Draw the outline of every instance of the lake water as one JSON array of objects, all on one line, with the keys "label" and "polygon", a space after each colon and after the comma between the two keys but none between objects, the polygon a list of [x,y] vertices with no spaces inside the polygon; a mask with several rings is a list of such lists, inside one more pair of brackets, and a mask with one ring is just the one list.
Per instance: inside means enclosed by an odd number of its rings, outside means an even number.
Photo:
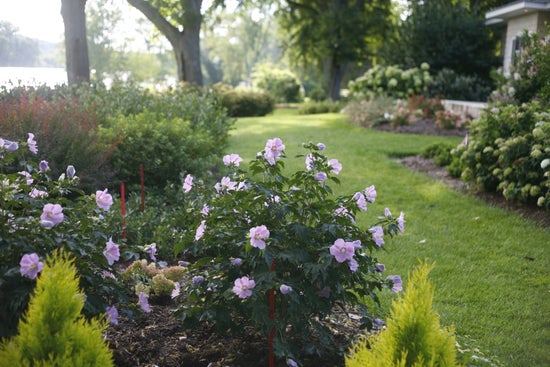
[{"label": "lake water", "polygon": [[27,85],[31,86],[42,85],[54,86],[60,84],[67,84],[67,74],[64,68],[27,67],[0,67],[0,86],[6,86],[9,90],[12,86],[23,85]]}]

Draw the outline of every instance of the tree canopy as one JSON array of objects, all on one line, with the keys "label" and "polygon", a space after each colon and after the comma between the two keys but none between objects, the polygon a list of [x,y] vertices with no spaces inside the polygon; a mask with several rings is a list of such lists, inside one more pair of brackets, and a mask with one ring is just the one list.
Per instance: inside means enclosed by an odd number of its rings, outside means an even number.
[{"label": "tree canopy", "polygon": [[20,35],[19,36],[17,28],[13,24],[4,21],[0,21],[0,66],[14,66],[18,67],[25,66],[29,67],[38,65],[39,60],[39,50],[37,41]]}]

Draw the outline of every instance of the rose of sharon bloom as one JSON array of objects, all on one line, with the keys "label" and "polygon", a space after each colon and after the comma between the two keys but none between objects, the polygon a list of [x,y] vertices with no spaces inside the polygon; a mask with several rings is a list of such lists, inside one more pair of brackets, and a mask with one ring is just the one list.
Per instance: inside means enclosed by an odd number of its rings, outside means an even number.
[{"label": "rose of sharon bloom", "polygon": [[365,189],[364,194],[367,201],[371,203],[374,203],[377,196],[377,193],[374,185],[371,185]]},{"label": "rose of sharon bloom", "polygon": [[204,235],[205,230],[206,226],[206,221],[204,220],[202,220],[200,225],[199,226],[196,231],[195,238],[196,241],[200,240]]},{"label": "rose of sharon bloom", "polygon": [[49,163],[45,160],[41,160],[39,164],[39,171],[41,172],[45,172],[49,170]]},{"label": "rose of sharon bloom", "polygon": [[268,162],[271,165],[275,165],[275,160],[280,157],[282,151],[284,151],[285,147],[285,146],[280,138],[276,138],[272,139],[269,139],[266,143],[266,145],[264,151],[264,157]]},{"label": "rose of sharon bloom", "polygon": [[45,191],[34,188],[32,188],[29,194],[29,196],[33,198],[37,198],[38,197],[43,198],[48,196],[48,193]]},{"label": "rose of sharon bloom", "polygon": [[388,209],[390,208],[385,208],[384,212],[384,216],[387,217],[392,217],[392,214],[390,210]]},{"label": "rose of sharon bloom", "polygon": [[223,191],[230,191],[235,190],[236,186],[237,186],[237,182],[235,182],[231,181],[229,177],[223,177],[220,182],[216,183],[215,186],[216,191],[219,193]]},{"label": "rose of sharon bloom", "polygon": [[116,325],[118,325],[118,315],[119,317],[118,311],[115,306],[110,306],[106,307],[106,318],[109,323]]},{"label": "rose of sharon bloom", "polygon": [[193,182],[193,176],[189,174],[187,175],[186,176],[184,180],[183,187],[183,189],[184,193],[188,193],[192,188]]},{"label": "rose of sharon bloom", "polygon": [[68,165],[66,169],[66,172],[67,178],[72,179],[75,177],[76,171],[73,165]]},{"label": "rose of sharon bloom", "polygon": [[380,226],[375,226],[370,229],[371,235],[372,233],[372,238],[376,245],[376,246],[380,247],[383,243],[384,244],[383,236],[384,232],[382,227]]},{"label": "rose of sharon bloom", "polygon": [[356,192],[353,197],[354,200],[356,200],[358,208],[362,211],[366,211],[367,209],[367,204],[365,196],[360,192]]},{"label": "rose of sharon bloom", "polygon": [[140,305],[141,310],[146,313],[152,312],[150,306],[148,302],[148,296],[144,292],[140,292],[138,296],[138,301]]},{"label": "rose of sharon bloom", "polygon": [[387,279],[392,281],[392,291],[396,293],[397,293],[403,290],[402,284],[402,280],[400,276],[396,275],[389,275],[387,278]]},{"label": "rose of sharon bloom", "polygon": [[32,153],[37,154],[38,152],[38,150],[36,144],[37,144],[35,140],[34,139],[34,134],[32,133],[28,133],[28,137],[27,141],[29,149]]},{"label": "rose of sharon bloom", "polygon": [[107,243],[106,244],[106,249],[102,252],[105,257],[109,265],[111,266],[115,263],[114,262],[119,260],[120,256],[119,245],[113,242],[111,237]]},{"label": "rose of sharon bloom", "polygon": [[270,233],[266,226],[264,225],[263,225],[251,228],[249,233],[250,235],[250,242],[252,246],[261,249],[265,249],[266,246],[265,239],[269,238]]},{"label": "rose of sharon bloom", "polygon": [[40,262],[37,253],[32,253],[23,255],[20,261],[20,271],[21,275],[25,276],[31,279],[35,279],[42,270],[45,265],[41,262]]},{"label": "rose of sharon bloom", "polygon": [[19,147],[17,142],[13,142],[8,140],[4,140],[4,145],[3,145],[7,152],[10,153],[15,151],[18,150]]},{"label": "rose of sharon bloom", "polygon": [[339,174],[342,168],[342,164],[336,159],[331,159],[328,161],[328,165],[332,168],[331,172],[335,174]]},{"label": "rose of sharon bloom", "polygon": [[199,284],[203,282],[205,278],[204,277],[199,275],[200,276],[194,276],[192,279],[192,283],[195,284]]},{"label": "rose of sharon bloom", "polygon": [[50,229],[56,225],[62,222],[64,218],[64,216],[62,212],[63,208],[58,204],[45,204],[44,209],[43,207],[43,212],[40,218],[42,223],[40,223],[43,228]]},{"label": "rose of sharon bloom", "polygon": [[230,155],[226,155],[223,157],[223,161],[226,166],[230,166],[233,165],[236,167],[238,167],[243,160],[238,154],[228,154]]},{"label": "rose of sharon bloom", "polygon": [[27,186],[32,184],[34,180],[32,179],[32,175],[29,173],[25,171],[21,171],[17,173],[21,174],[20,175],[25,177]]},{"label": "rose of sharon bloom", "polygon": [[285,284],[282,284],[280,287],[280,292],[285,295],[293,291],[292,287]]},{"label": "rose of sharon bloom", "polygon": [[171,293],[171,299],[175,299],[176,298],[180,295],[181,287],[180,283],[179,282],[175,282],[174,284],[174,288]]},{"label": "rose of sharon bloom", "polygon": [[375,266],[375,268],[377,271],[381,273],[385,271],[385,265],[380,263],[377,263]]},{"label": "rose of sharon bloom", "polygon": [[289,358],[286,362],[288,367],[298,367],[298,365],[294,360]]},{"label": "rose of sharon bloom", "polygon": [[321,182],[322,182],[326,181],[328,177],[326,173],[322,172],[319,172],[315,174],[315,180]]},{"label": "rose of sharon bloom", "polygon": [[155,262],[157,261],[156,256],[155,257],[157,251],[156,244],[157,243],[153,243],[144,247],[144,252],[148,254],[153,262]]},{"label": "rose of sharon bloom", "polygon": [[342,238],[338,238],[330,248],[330,254],[334,256],[337,262],[341,263],[348,260],[352,260],[355,250],[355,245],[351,242],[345,242]]},{"label": "rose of sharon bloom", "polygon": [[308,170],[313,170],[314,168],[314,163],[315,161],[312,155],[313,154],[308,154],[305,159],[305,163],[307,171]]},{"label": "rose of sharon bloom", "polygon": [[231,262],[232,265],[237,267],[241,265],[242,265],[242,259],[240,258],[234,258],[236,259],[232,259]]},{"label": "rose of sharon bloom", "polygon": [[112,196],[108,193],[108,189],[104,189],[106,190],[100,191],[101,190],[96,191],[96,203],[98,207],[106,211],[108,211],[112,205],[113,204],[113,200]]},{"label": "rose of sharon bloom", "polygon": [[321,143],[318,143],[317,146],[317,148],[321,151],[325,150],[326,148],[325,144]]},{"label": "rose of sharon bloom", "polygon": [[239,278],[234,281],[234,286],[232,289],[233,293],[235,293],[238,297],[242,299],[250,297],[252,294],[252,290],[255,286],[255,281],[251,279],[250,279],[246,276],[242,276],[244,277]]},{"label": "rose of sharon bloom", "polygon": [[400,214],[398,218],[397,217],[398,228],[400,231],[400,232],[404,233],[404,224],[405,222],[404,217],[404,213],[402,212],[400,212]]},{"label": "rose of sharon bloom", "polygon": [[358,262],[353,258],[349,260],[348,265],[350,269],[352,272],[356,272],[359,266]]}]

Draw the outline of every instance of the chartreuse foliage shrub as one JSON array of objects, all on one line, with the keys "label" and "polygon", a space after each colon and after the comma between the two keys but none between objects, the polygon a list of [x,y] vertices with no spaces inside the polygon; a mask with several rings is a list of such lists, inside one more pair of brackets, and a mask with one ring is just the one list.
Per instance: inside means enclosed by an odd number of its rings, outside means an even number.
[{"label": "chartreuse foliage shrub", "polygon": [[456,359],[456,352],[454,332],[452,328],[445,328],[441,329],[438,315],[432,307],[434,288],[427,276],[433,267],[424,263],[414,269],[408,278],[409,282],[403,294],[393,301],[387,323],[387,329],[381,331],[377,334],[371,334],[360,339],[352,348],[351,352],[346,358],[346,367],[447,367],[458,366]]},{"label": "chartreuse foliage shrub", "polygon": [[27,307],[28,299],[34,285],[36,273],[26,273],[22,261],[29,256],[42,259],[57,249],[63,249],[72,256],[80,277],[80,285],[86,293],[85,311],[88,316],[104,313],[106,306],[126,299],[126,290],[111,275],[114,258],[108,259],[104,252],[109,248],[124,258],[134,258],[137,250],[134,245],[124,244],[118,249],[123,219],[115,207],[113,198],[106,188],[101,187],[92,194],[86,194],[78,188],[77,168],[69,166],[59,178],[51,178],[47,160],[36,162],[37,154],[31,152],[41,148],[41,140],[30,139],[19,143],[0,138],[0,225],[0,336],[10,336],[15,332],[16,322]]},{"label": "chartreuse foliage shrub", "polygon": [[82,313],[85,301],[83,292],[79,287],[79,282],[74,261],[64,251],[55,251],[47,257],[43,270],[37,280],[35,290],[30,300],[28,309],[18,325],[18,334],[11,339],[3,340],[0,345],[0,366],[5,367],[19,366],[24,367],[39,366],[46,367],[63,366],[86,367],[104,367],[113,366],[112,356],[108,346],[103,339],[102,333],[106,326],[105,322],[100,319],[94,319],[86,320]]},{"label": "chartreuse foliage shrub", "polygon": [[337,101],[327,100],[322,101],[312,101],[301,104],[298,108],[298,113],[303,115],[310,114],[335,113],[339,112],[343,109],[343,104]]},{"label": "chartreuse foliage shrub", "polygon": [[[279,138],[268,139],[264,150],[248,165],[248,172],[240,168],[241,159],[236,153],[223,157],[229,171],[212,189],[188,176],[184,183],[184,190],[188,198],[183,209],[195,221],[184,242],[174,250],[190,260],[189,270],[192,281],[181,285],[181,293],[185,295],[185,300],[179,307],[178,313],[188,328],[205,320],[213,321],[221,332],[243,330],[247,324],[268,336],[273,329],[275,356],[295,359],[307,353],[320,353],[333,348],[331,332],[322,320],[330,316],[337,306],[341,308],[359,307],[364,326],[372,325],[372,320],[366,309],[360,307],[365,296],[377,301],[377,292],[386,286],[398,290],[398,277],[384,278],[377,266],[376,252],[382,247],[385,240],[404,230],[404,215],[395,218],[387,208],[374,224],[368,228],[360,228],[354,220],[377,198],[374,185],[352,195],[334,196],[329,183],[339,183],[337,175],[343,167],[339,162],[324,155],[325,145],[305,144],[305,153],[296,157],[304,162],[304,168],[290,174],[284,173],[285,146]],[[273,307],[270,311],[269,293],[272,297]]]},{"label": "chartreuse foliage shrub", "polygon": [[427,95],[428,87],[432,80],[429,71],[429,65],[423,62],[420,68],[417,67],[404,70],[395,65],[389,66],[378,65],[370,69],[363,75],[349,83],[349,89],[352,96],[371,98],[378,95],[383,95],[391,97],[405,99],[413,95],[418,94]]}]

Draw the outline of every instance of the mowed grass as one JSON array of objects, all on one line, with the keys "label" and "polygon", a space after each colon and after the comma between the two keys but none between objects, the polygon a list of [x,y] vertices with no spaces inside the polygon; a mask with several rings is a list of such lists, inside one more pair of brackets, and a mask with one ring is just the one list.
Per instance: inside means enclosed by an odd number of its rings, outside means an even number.
[{"label": "mowed grass", "polygon": [[[401,274],[406,282],[406,276],[420,259],[427,259],[436,265],[430,276],[436,287],[434,306],[441,316],[442,325],[455,325],[457,335],[466,336],[487,355],[496,357],[507,366],[527,367],[550,366],[550,229],[535,225],[514,213],[490,206],[480,200],[458,192],[420,173],[414,172],[396,162],[394,157],[420,153],[423,148],[432,143],[445,141],[458,144],[461,138],[394,134],[361,128],[348,123],[345,115],[332,114],[297,116],[287,109],[266,117],[239,119],[231,135],[229,153],[238,153],[248,162],[264,147],[266,139],[280,137],[286,146],[286,169],[292,170],[304,167],[304,158],[293,158],[305,151],[300,147],[303,142],[323,142],[327,147],[326,153],[329,158],[336,158],[344,165],[340,177],[342,185],[332,188],[339,194],[351,194],[373,184],[377,187],[378,199],[358,222],[365,227],[373,223],[387,206],[395,215],[404,210],[406,221],[406,233],[386,242],[386,250],[378,253],[379,260],[387,265],[387,274]],[[389,293],[383,296],[383,309],[387,310],[391,297]]]}]

